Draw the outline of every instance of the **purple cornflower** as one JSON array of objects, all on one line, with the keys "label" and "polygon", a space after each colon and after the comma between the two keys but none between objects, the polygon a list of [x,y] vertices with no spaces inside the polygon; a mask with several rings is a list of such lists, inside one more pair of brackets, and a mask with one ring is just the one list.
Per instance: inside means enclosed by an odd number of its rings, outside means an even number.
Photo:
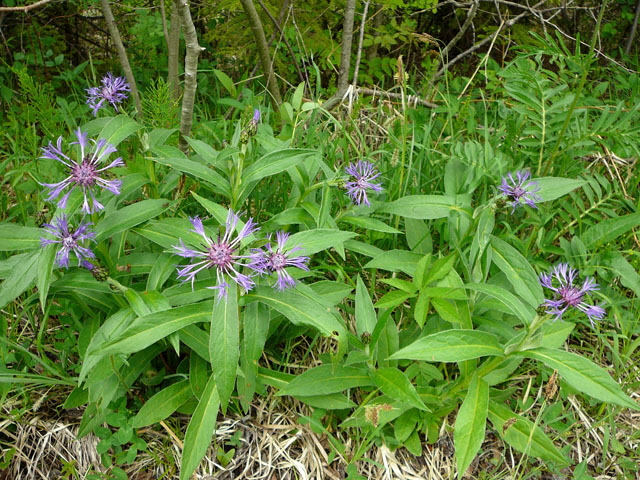
[{"label": "purple cornflower", "polygon": [[259,109],[254,109],[254,114],[252,119],[250,122],[250,124],[254,126],[254,129],[259,124],[261,117],[261,113]]},{"label": "purple cornflower", "polygon": [[[203,251],[194,250],[189,248],[180,239],[180,245],[173,247],[176,254],[186,258],[197,258],[201,260],[186,266],[178,268],[178,277],[193,284],[197,273],[208,268],[216,268],[217,285],[213,287],[206,287],[218,291],[218,299],[226,297],[228,284],[225,277],[229,277],[247,291],[251,290],[255,284],[251,277],[237,271],[244,265],[241,260],[250,258],[250,256],[237,254],[241,241],[258,230],[259,228],[250,218],[234,239],[233,237],[239,218],[234,212],[230,210],[225,225],[225,231],[221,238],[220,234],[215,241],[205,233],[202,221],[197,217],[189,218],[194,228],[192,232],[199,234],[204,240]],[[251,269],[251,265],[246,265]]]},{"label": "purple cornflower", "polygon": [[116,77],[110,72],[100,80],[103,86],[93,87],[86,89],[88,96],[86,103],[91,107],[93,115],[96,116],[99,109],[105,105],[105,101],[111,103],[117,111],[117,105],[129,97],[125,92],[130,92],[130,87],[124,77]]},{"label": "purple cornflower", "polygon": [[370,182],[377,178],[380,174],[374,164],[360,159],[357,163],[351,163],[345,168],[345,172],[352,177],[353,181],[347,181],[345,186],[348,194],[352,199],[355,204],[360,205],[363,203],[368,206],[370,205],[366,190],[370,190],[378,192],[383,190],[381,184],[375,184]]},{"label": "purple cornflower", "polygon": [[[124,166],[124,163],[120,157],[104,167],[98,168],[105,158],[110,154],[116,152],[116,148],[102,139],[96,141],[92,139],[92,145],[90,146],[87,138],[88,134],[79,129],[74,133],[79,141],[70,143],[80,145],[80,161],[74,160],[62,152],[62,136],[58,138],[57,145],[53,145],[50,141],[48,146],[43,148],[44,155],[40,157],[58,161],[69,169],[69,176],[59,183],[53,184],[41,184],[49,188],[47,200],[51,201],[59,196],[65,188],[70,187],[69,191],[58,200],[57,207],[65,208],[70,193],[77,187],[81,188],[84,198],[82,210],[88,214],[105,208],[95,198],[93,190],[95,186],[108,190],[117,195],[120,193],[121,180],[106,180],[100,177],[102,172],[114,167]],[[90,209],[87,193],[89,193],[93,205]]]},{"label": "purple cornflower", "polygon": [[509,173],[507,176],[502,178],[502,183],[498,188],[511,202],[514,212],[518,205],[522,205],[526,204],[533,208],[537,208],[536,202],[543,200],[537,193],[540,189],[537,182],[533,181],[528,181],[531,175],[528,170],[516,171],[516,180],[513,176],[513,173]]},{"label": "purple cornflower", "polygon": [[[606,315],[606,311],[602,307],[595,305],[589,305],[583,301],[586,294],[599,289],[593,278],[587,277],[581,286],[574,285],[579,270],[571,269],[567,263],[560,263],[553,268],[550,273],[540,275],[539,279],[542,286],[551,290],[554,292],[554,299],[545,299],[546,313],[556,316],[557,319],[561,319],[564,313],[570,308],[576,308],[585,313],[588,317],[592,325],[594,325],[594,320],[600,320]],[[554,278],[558,286],[554,286]]]},{"label": "purple cornflower", "polygon": [[62,245],[56,255],[55,260],[60,267],[68,268],[69,264],[69,255],[72,250],[78,260],[78,265],[88,267],[88,265],[94,266],[85,259],[95,258],[94,253],[88,248],[80,246],[79,242],[86,240],[90,240],[95,242],[95,233],[87,230],[93,224],[81,222],[75,231],[68,223],[67,217],[64,215],[53,220],[51,224],[44,224],[43,227],[46,232],[57,238],[54,240],[43,238],[40,239],[42,248],[47,245],[56,243]]},{"label": "purple cornflower", "polygon": [[295,252],[301,250],[301,246],[297,246],[287,249],[285,245],[290,234],[280,231],[276,232],[276,242],[275,249],[271,242],[265,245],[266,251],[261,249],[256,250],[249,265],[255,270],[263,274],[277,273],[277,279],[274,287],[281,291],[289,287],[295,286],[296,282],[292,276],[284,269],[287,267],[296,267],[306,271],[310,271],[307,265],[310,257],[302,256],[290,256]]}]

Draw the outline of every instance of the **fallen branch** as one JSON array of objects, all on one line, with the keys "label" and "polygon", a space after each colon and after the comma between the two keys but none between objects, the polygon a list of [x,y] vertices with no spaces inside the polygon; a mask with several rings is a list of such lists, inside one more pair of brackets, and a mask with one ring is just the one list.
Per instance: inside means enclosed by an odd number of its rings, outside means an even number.
[{"label": "fallen branch", "polygon": [[[403,94],[393,92],[389,92],[381,90],[377,90],[366,88],[357,88],[356,94],[360,94],[374,96],[379,96],[391,99],[395,99],[402,100]],[[407,104],[420,105],[431,108],[436,108],[438,105],[423,99],[415,95],[404,95]]]}]

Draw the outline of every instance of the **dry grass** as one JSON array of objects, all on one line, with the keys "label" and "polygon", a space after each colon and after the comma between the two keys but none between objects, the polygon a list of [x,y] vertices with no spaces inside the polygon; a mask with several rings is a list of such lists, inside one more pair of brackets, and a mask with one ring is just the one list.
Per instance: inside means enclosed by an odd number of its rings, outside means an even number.
[{"label": "dry grass", "polygon": [[[347,477],[347,460],[331,454],[332,450],[325,436],[313,432],[309,427],[298,422],[299,416],[309,414],[308,408],[295,400],[269,396],[257,398],[250,415],[225,418],[218,422],[215,440],[193,478],[200,480],[300,480],[343,479]],[[0,473],[0,480],[83,479],[90,473],[109,472],[101,464],[96,449],[98,440],[92,435],[77,440],[76,435],[79,419],[73,414],[58,418],[48,418],[46,409],[24,413],[18,422],[8,414],[12,406],[8,403],[2,406],[6,416],[0,423],[0,438],[4,455],[11,447],[16,450],[8,469]],[[370,480],[415,479],[443,480],[454,478],[456,473],[450,427],[442,428],[440,439],[433,445],[424,445],[423,454],[417,457],[402,449],[393,451],[383,445],[370,448],[365,455],[366,461],[357,462],[357,473]],[[576,398],[569,397],[567,406],[578,420],[564,439],[571,447],[571,456],[576,463],[586,460],[589,466],[606,473],[595,478],[599,480],[633,478],[619,466],[620,454],[603,447],[606,425],[596,423]],[[504,445],[492,433],[488,433],[480,454],[474,462],[467,479],[506,479],[531,478],[552,480],[573,477],[569,469],[560,476],[548,474],[543,465],[525,460]],[[166,432],[170,427],[165,424],[166,429],[143,428],[138,434],[148,442],[148,450],[141,453],[134,464],[125,468],[131,480],[178,479],[178,468],[184,431]],[[627,457],[640,450],[640,440],[637,435],[640,418],[640,413],[624,411],[615,419],[617,441],[624,446]],[[359,446],[345,433],[338,438],[344,442],[347,452],[353,452]],[[230,461],[224,466],[220,453],[236,449]],[[185,429],[187,417],[179,419],[173,428]],[[65,465],[72,465],[75,475],[64,477]]]}]

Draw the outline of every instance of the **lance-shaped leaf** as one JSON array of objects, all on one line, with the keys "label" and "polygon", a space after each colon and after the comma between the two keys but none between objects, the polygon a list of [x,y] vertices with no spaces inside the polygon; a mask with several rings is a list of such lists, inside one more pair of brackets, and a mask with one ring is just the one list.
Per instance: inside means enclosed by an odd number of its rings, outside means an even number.
[{"label": "lance-shaped leaf", "polygon": [[394,399],[407,404],[424,411],[430,411],[423,402],[415,388],[411,383],[404,373],[397,369],[389,367],[376,370],[373,376],[375,384],[384,394]]},{"label": "lance-shaped leaf", "polygon": [[199,402],[192,416],[186,431],[182,456],[180,474],[180,480],[188,480],[191,476],[204,456],[208,447],[211,443],[215,428],[217,416],[219,410],[220,402],[216,386],[216,381],[214,375],[211,375],[203,392]]},{"label": "lance-shaped leaf", "polygon": [[168,417],[173,413],[183,404],[188,400],[194,396],[190,386],[189,381],[184,380],[169,386],[157,393],[144,403],[132,421],[132,428],[140,428],[161,421]]},{"label": "lance-shaped leaf", "polygon": [[230,397],[234,389],[239,359],[239,321],[237,301],[237,288],[235,282],[229,282],[226,298],[219,300],[214,303],[211,319],[211,325],[209,339],[209,357],[217,385],[222,411],[225,412]]},{"label": "lance-shaped leaf", "polygon": [[421,360],[437,362],[457,362],[487,356],[503,356],[504,352],[496,336],[486,332],[471,330],[454,329],[440,332],[423,337],[394,353],[389,359],[400,359]]},{"label": "lance-shaped leaf", "polygon": [[493,251],[492,261],[506,276],[518,294],[533,307],[537,308],[544,300],[543,292],[535,270],[521,253],[506,242],[492,235],[491,244]]},{"label": "lance-shaped leaf", "polygon": [[536,193],[541,199],[537,203],[547,202],[558,198],[567,194],[577,188],[583,186],[586,182],[583,180],[555,177],[544,177],[532,179],[538,184],[540,190]]},{"label": "lance-shaped leaf", "polygon": [[517,353],[517,355],[538,360],[558,371],[560,377],[577,390],[604,402],[612,403],[636,410],[640,410],[640,406],[624,393],[618,383],[603,369],[589,360],[579,355],[570,352],[542,347]]},{"label": "lance-shaped leaf", "polygon": [[152,344],[189,325],[199,322],[206,322],[210,317],[210,312],[213,307],[213,300],[174,308],[139,317],[132,322],[130,326],[123,331],[115,338],[95,349],[95,354],[127,354],[141,350]]},{"label": "lance-shaped leaf", "polygon": [[326,364],[308,370],[295,378],[288,384],[281,389],[278,395],[304,396],[313,396],[324,395],[341,392],[348,389],[357,387],[374,385],[370,377],[367,369],[354,367],[348,367],[337,365]]},{"label": "lance-shaped leaf", "polygon": [[455,199],[451,197],[442,195],[413,195],[403,197],[393,202],[387,204],[376,210],[380,213],[390,213],[408,218],[419,219],[431,219],[446,218],[451,212],[458,211],[464,211],[461,207],[456,205]]},{"label": "lance-shaped leaf", "polygon": [[159,215],[171,206],[172,202],[160,199],[149,199],[124,207],[105,216],[98,224],[95,229],[96,235],[96,241],[100,242],[117,234],[138,225]]},{"label": "lance-shaped leaf", "polygon": [[462,478],[471,463],[478,452],[484,439],[488,409],[489,395],[489,388],[487,383],[476,375],[474,375],[469,386],[467,393],[456,418],[454,433],[454,442],[458,474],[458,478]]},{"label": "lance-shaped leaf", "polygon": [[259,301],[269,306],[282,314],[290,320],[293,324],[310,326],[315,328],[323,334],[327,336],[337,332],[345,332],[345,327],[330,310],[306,296],[294,290],[277,291],[271,288],[259,287],[245,297],[247,302],[254,301]]},{"label": "lance-shaped leaf", "polygon": [[506,442],[520,452],[549,461],[553,461],[560,466],[565,466],[569,464],[568,460],[538,426],[529,420],[513,412],[506,407],[494,401],[490,401],[488,409],[488,417],[493,425],[494,429]]}]

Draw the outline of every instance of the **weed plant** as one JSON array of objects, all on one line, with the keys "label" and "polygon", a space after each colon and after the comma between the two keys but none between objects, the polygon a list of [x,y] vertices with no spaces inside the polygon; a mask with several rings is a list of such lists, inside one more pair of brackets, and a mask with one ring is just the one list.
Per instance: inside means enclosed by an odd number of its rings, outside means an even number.
[{"label": "weed plant", "polygon": [[[178,148],[173,102],[162,81],[149,88],[144,104],[148,125],[135,120],[126,101],[114,108],[106,101],[94,119],[87,106],[54,98],[46,86],[38,86],[23,69],[15,71],[25,102],[5,119],[4,148],[0,272],[0,373],[2,397],[26,395],[37,386],[58,385],[71,389],[64,407],[85,406],[79,434],[96,433],[105,465],[130,463],[146,445],[136,432],[180,412],[192,415],[184,439],[180,478],[190,478],[209,446],[219,413],[250,411],[253,397],[272,389],[310,405],[314,414],[300,419],[327,436],[333,453],[351,465],[363,459],[370,444],[381,443],[420,455],[426,443],[436,443],[444,427],[453,431],[458,478],[465,474],[490,430],[523,455],[542,460],[553,473],[576,463],[561,411],[576,395],[615,436],[614,416],[622,409],[639,409],[625,391],[639,389],[633,358],[637,359],[640,282],[635,229],[640,221],[637,202],[638,85],[616,70],[597,72],[587,56],[572,54],[548,38],[543,49],[524,50],[504,68],[487,59],[476,78],[451,78],[439,85],[437,109],[362,102],[341,121],[295,89],[278,113],[265,108],[263,97],[245,89],[238,103],[236,86],[219,71],[217,75],[236,108],[228,117],[204,116],[194,127],[188,155]],[[623,451],[625,475],[633,475],[637,453]],[[587,68],[592,89],[582,89],[578,80]],[[348,433],[354,441],[349,449],[335,429]],[[45,333],[54,327],[56,343],[45,342]],[[295,345],[310,345],[317,362]],[[294,376],[288,364],[309,367]]]}]

